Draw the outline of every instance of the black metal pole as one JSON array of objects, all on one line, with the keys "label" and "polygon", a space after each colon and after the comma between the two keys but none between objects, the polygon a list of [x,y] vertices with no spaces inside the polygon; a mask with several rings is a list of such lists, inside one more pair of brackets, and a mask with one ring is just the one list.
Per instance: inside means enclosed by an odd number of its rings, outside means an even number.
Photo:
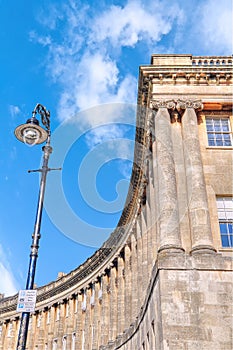
[{"label": "black metal pole", "polygon": [[[34,281],[38,254],[40,235],[40,231],[42,215],[45,189],[47,174],[49,170],[48,165],[49,157],[52,152],[52,148],[50,145],[50,136],[49,134],[46,144],[42,149],[44,153],[43,156],[43,162],[42,169],[38,170],[42,173],[41,176],[40,185],[37,208],[35,224],[34,228],[34,232],[32,236],[32,241],[30,257],[28,272],[26,286],[26,290],[32,290],[34,285]],[[23,312],[22,314],[19,332],[18,335],[17,350],[26,350],[26,343],[27,339],[28,329],[30,314],[29,312]]]}]

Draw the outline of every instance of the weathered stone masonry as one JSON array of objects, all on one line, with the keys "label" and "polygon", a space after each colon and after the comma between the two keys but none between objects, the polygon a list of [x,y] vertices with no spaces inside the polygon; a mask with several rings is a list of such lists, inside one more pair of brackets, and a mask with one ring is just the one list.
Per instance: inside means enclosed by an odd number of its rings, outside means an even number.
[{"label": "weathered stone masonry", "polygon": [[[135,155],[135,163],[132,174],[130,191],[118,226],[101,248],[83,264],[70,273],[47,285],[39,288],[35,313],[31,315],[27,348],[34,350],[161,350],[232,349],[232,301],[233,297],[232,248],[222,248],[217,215],[216,196],[232,196],[232,147],[208,147],[205,124],[206,116],[228,116],[232,127],[232,57],[194,57],[190,55],[152,55],[151,65],[140,67]],[[0,350],[14,350],[16,345],[20,314],[15,312],[18,295],[0,300]]]}]

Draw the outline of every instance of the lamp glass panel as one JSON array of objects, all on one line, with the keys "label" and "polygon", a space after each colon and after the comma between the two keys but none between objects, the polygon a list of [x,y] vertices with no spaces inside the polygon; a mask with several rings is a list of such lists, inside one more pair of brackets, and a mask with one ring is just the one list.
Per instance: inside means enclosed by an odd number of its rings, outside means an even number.
[{"label": "lamp glass panel", "polygon": [[33,145],[31,144],[36,144],[40,137],[41,136],[39,131],[37,129],[30,127],[23,129],[23,139],[26,144]]}]

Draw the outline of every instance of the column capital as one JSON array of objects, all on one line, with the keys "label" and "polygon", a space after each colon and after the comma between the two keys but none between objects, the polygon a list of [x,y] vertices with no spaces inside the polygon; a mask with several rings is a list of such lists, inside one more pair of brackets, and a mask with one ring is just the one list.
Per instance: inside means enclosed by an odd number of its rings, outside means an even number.
[{"label": "column capital", "polygon": [[176,103],[176,106],[178,110],[183,109],[191,108],[194,109],[202,109],[203,107],[202,101],[200,100],[184,99],[185,100],[178,99]]},{"label": "column capital", "polygon": [[174,100],[169,100],[161,99],[159,100],[152,100],[151,103],[153,109],[159,109],[161,108],[172,109],[174,110],[176,106]]}]

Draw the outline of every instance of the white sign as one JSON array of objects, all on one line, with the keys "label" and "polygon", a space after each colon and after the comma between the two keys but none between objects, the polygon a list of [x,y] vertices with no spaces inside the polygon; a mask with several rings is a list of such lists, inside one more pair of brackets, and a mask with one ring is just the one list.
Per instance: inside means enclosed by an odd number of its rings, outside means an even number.
[{"label": "white sign", "polygon": [[37,290],[20,290],[19,293],[18,297],[17,310],[15,311],[20,312],[31,312],[35,311],[36,298]]}]

